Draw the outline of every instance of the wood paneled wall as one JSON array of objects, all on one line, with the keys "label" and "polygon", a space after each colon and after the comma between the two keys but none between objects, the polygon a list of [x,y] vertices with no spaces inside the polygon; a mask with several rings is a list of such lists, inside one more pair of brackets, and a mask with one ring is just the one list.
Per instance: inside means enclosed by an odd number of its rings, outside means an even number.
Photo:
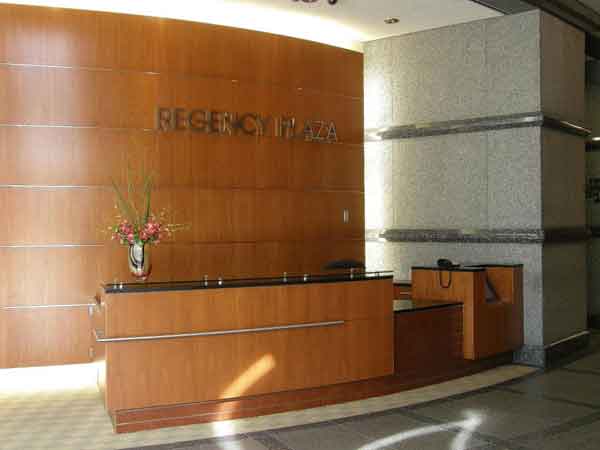
[{"label": "wood paneled wall", "polygon": [[[141,161],[156,174],[155,208],[170,207],[175,222],[190,222],[193,228],[152,249],[153,280],[200,278],[204,276],[243,277],[319,271],[328,260],[340,258],[364,259],[362,54],[301,40],[244,30],[172,20],[51,8],[0,5],[0,282],[0,367],[88,362],[89,330],[86,307],[54,307],[60,305],[87,304],[101,281],[128,280],[125,249],[109,242],[101,232],[114,213],[110,179],[123,180],[128,162],[139,166]],[[187,132],[155,132],[155,113],[158,106],[253,112],[275,115],[293,114],[299,119],[335,120],[340,142],[333,145],[265,137],[226,137]],[[50,309],[5,309],[11,307],[50,305]],[[350,211],[350,223],[342,223],[343,208]]]}]

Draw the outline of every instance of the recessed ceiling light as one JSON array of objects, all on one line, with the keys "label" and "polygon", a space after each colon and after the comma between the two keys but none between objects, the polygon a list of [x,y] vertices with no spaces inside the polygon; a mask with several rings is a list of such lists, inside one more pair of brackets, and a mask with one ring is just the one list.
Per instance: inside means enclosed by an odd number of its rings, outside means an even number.
[{"label": "recessed ceiling light", "polygon": [[395,24],[399,22],[399,19],[395,18],[388,18],[383,21],[387,24]]}]

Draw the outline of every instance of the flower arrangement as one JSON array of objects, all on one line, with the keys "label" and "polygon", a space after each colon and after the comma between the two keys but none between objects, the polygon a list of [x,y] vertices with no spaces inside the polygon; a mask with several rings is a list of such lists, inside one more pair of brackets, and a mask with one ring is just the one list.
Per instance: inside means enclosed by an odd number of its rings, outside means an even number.
[{"label": "flower arrangement", "polygon": [[123,192],[113,179],[113,187],[117,199],[116,208],[120,211],[117,215],[117,224],[111,227],[112,239],[117,240],[124,245],[132,245],[159,244],[163,238],[169,237],[178,230],[185,228],[183,224],[168,223],[168,212],[163,209],[158,215],[151,212],[151,195],[153,187],[152,176],[143,174],[141,186],[142,190],[138,191],[139,186],[133,183],[128,173],[127,192]]},{"label": "flower arrangement", "polygon": [[173,224],[166,223],[166,213],[162,212],[158,217],[151,213],[144,221],[131,223],[128,219],[121,219],[118,224],[112,227],[112,238],[119,241],[122,245],[129,245],[140,244],[138,245],[152,244],[156,245],[160,243],[163,238],[173,235]]},{"label": "flower arrangement", "polygon": [[147,244],[157,245],[165,238],[170,236],[176,231],[187,228],[187,225],[169,223],[167,210],[163,210],[158,214],[154,214],[151,209],[151,203],[153,184],[152,176],[142,173],[140,184],[133,183],[129,169],[127,175],[126,192],[113,180],[112,184],[116,197],[116,207],[119,211],[116,224],[107,228],[113,240],[117,240],[123,245],[129,246],[129,256],[128,260],[131,273],[139,280],[145,281],[150,274],[152,268],[149,255],[146,249]]}]

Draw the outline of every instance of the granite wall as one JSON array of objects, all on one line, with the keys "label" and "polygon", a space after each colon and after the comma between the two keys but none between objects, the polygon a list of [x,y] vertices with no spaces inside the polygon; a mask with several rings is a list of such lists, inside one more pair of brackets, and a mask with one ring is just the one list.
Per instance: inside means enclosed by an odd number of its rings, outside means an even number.
[{"label": "granite wall", "polygon": [[[582,126],[586,126],[585,117],[585,35],[552,15],[540,14],[541,87],[541,111],[549,117],[573,123]],[[544,231],[576,229],[583,229],[587,226],[585,200],[585,182],[586,178],[585,147],[586,137],[568,134],[561,130],[542,128],[542,223]],[[543,252],[543,304],[544,344],[548,345],[587,328],[587,247],[585,242],[569,242],[561,243],[545,242]]]},{"label": "granite wall", "polygon": [[[589,245],[588,262],[589,302],[589,314],[596,324],[600,323],[600,202],[588,200],[587,205],[588,223],[594,231],[594,235]],[[600,137],[600,61],[588,61],[587,66],[586,91],[586,125],[592,130],[592,137]],[[587,178],[600,178],[600,145],[591,146],[586,154],[587,172]]]},{"label": "granite wall", "polygon": [[[585,330],[586,305],[585,244],[573,242],[559,244],[519,239],[520,234],[536,233],[544,237],[544,230],[585,227],[583,138],[543,127],[540,122],[529,126],[492,126],[472,132],[374,141],[367,143],[365,151],[365,178],[367,245],[367,266],[374,269],[393,269],[398,280],[409,279],[411,265],[434,263],[440,256],[463,262],[523,262],[525,271],[525,349],[517,358],[533,364],[543,365],[545,346]],[[543,13],[534,11],[373,41],[365,46],[365,120],[368,135],[374,136],[376,129],[412,125],[421,130],[433,123],[503,117],[509,119],[538,113],[581,124],[583,120],[584,36],[571,27]],[[431,239],[380,239],[384,230],[431,232]],[[490,231],[497,237],[510,235],[484,243],[474,242],[479,234]],[[461,230],[459,239],[440,239],[438,233],[444,230]]]}]

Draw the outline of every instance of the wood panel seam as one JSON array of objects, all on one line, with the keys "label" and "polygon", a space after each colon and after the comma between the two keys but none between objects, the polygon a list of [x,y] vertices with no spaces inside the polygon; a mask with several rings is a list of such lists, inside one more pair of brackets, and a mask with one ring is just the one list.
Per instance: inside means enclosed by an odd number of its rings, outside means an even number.
[{"label": "wood panel seam", "polygon": [[81,66],[74,66],[35,64],[0,62],[0,67],[35,68],[69,70],[77,70],[97,72],[107,72],[128,73],[157,76],[166,75],[200,78],[208,80],[229,81],[233,84],[237,84],[241,82],[245,84],[252,84],[256,86],[263,86],[287,88],[299,91],[304,91],[317,94],[324,94],[329,96],[353,100],[364,101],[364,96],[358,96],[350,95],[334,91],[330,91],[303,86],[282,84],[269,82],[257,82],[256,80],[248,79],[237,80],[226,77],[212,76],[200,73],[191,72],[169,71],[148,71],[128,69],[99,67]]}]

